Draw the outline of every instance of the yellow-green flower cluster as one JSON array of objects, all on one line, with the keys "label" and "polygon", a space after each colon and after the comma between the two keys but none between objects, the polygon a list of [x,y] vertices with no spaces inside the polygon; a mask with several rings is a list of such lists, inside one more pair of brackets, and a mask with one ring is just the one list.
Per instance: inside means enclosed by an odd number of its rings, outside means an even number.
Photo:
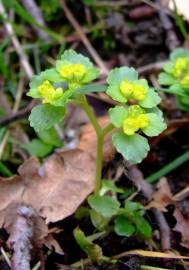
[{"label": "yellow-green flower cluster", "polygon": [[68,50],[63,53],[60,59],[56,60],[56,66],[52,68],[48,69],[33,77],[30,83],[30,91],[26,94],[34,98],[42,98],[42,103],[48,103],[54,106],[64,106],[72,97],[76,98],[75,97],[80,94],[79,91],[84,85],[96,79],[100,71],[92,65],[94,64],[86,57],[72,50]]},{"label": "yellow-green flower cluster", "polygon": [[187,71],[188,59],[184,57],[178,57],[175,62],[172,70],[172,73],[175,78],[179,78],[180,79],[186,72]]},{"label": "yellow-green flower cluster", "polygon": [[107,93],[111,98],[119,102],[124,103],[128,103],[128,102],[133,104],[133,102],[143,108],[152,108],[156,106],[160,103],[160,98],[154,89],[149,86],[147,80],[143,79],[138,79],[138,74],[135,69],[126,67],[119,67],[121,68],[116,68],[112,70],[108,76],[107,81],[108,84]]},{"label": "yellow-green flower cluster", "polygon": [[148,126],[149,122],[149,118],[146,114],[144,110],[138,105],[133,105],[128,108],[128,114],[126,118],[124,119],[123,124],[123,132],[127,135],[133,135],[140,129],[142,129]]},{"label": "yellow-green flower cluster", "polygon": [[59,72],[62,78],[69,80],[74,80],[72,79],[79,80],[85,75],[87,70],[86,71],[86,67],[82,64],[78,63],[74,64],[70,63],[65,65],[64,65],[60,68]]},{"label": "yellow-green flower cluster", "polygon": [[51,103],[62,96],[63,92],[62,88],[60,87],[59,86],[56,90],[55,87],[47,80],[45,80],[42,84],[38,86],[38,91],[43,99],[42,102],[45,103]]},{"label": "yellow-green flower cluster", "polygon": [[132,82],[130,82],[126,79],[121,82],[119,87],[122,94],[128,99],[133,99],[137,101],[143,101],[148,91],[148,87],[140,84],[136,81]]}]

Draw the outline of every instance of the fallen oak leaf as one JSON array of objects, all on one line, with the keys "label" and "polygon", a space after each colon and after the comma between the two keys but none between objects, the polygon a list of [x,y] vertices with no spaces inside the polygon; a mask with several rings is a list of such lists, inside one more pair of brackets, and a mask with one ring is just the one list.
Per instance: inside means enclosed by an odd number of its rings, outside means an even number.
[{"label": "fallen oak leaf", "polygon": [[[79,150],[73,150],[69,151],[66,151],[61,154],[55,155],[45,161],[42,169],[37,158],[32,158],[26,161],[19,169],[19,176],[8,180],[0,179],[0,195],[1,199],[0,208],[0,213],[4,211],[12,204],[21,203],[32,206],[41,217],[45,218],[46,223],[55,222],[61,220],[74,213],[77,208],[94,189],[95,165],[94,159],[89,154]],[[0,214],[0,226],[2,227],[5,222],[5,216]]]},{"label": "fallen oak leaf", "polygon": [[182,242],[180,244],[185,247],[188,248],[189,248],[189,219],[185,218],[181,212],[180,209],[176,208],[175,209],[173,214],[177,222],[174,228],[174,231],[179,232],[180,232],[180,233],[182,237]]},{"label": "fallen oak leaf", "polygon": [[176,220],[176,224],[173,230],[180,233],[182,238],[182,240],[180,244],[181,245],[189,249],[189,229],[188,231],[189,225],[189,219],[188,219],[183,215],[179,205],[177,201],[173,195],[167,181],[165,177],[162,177],[158,184],[158,189],[153,195],[153,200],[147,205],[146,209],[155,208],[159,209],[162,211],[167,211],[166,208],[169,205],[174,205],[174,210],[173,215]]},{"label": "fallen oak leaf", "polygon": [[145,208],[147,209],[156,208],[162,211],[162,212],[166,212],[167,211],[166,206],[173,203],[172,194],[169,186],[167,181],[165,177],[162,177],[158,183],[157,186],[158,190],[157,191],[153,193],[152,200]]}]

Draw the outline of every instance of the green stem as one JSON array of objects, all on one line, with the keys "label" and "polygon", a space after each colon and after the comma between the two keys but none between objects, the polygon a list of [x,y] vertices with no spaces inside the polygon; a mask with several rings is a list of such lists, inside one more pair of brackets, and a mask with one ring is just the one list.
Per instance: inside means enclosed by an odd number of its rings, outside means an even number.
[{"label": "green stem", "polygon": [[85,96],[83,95],[81,96],[80,97],[80,105],[83,109],[87,115],[96,132],[97,136],[101,135],[102,131],[102,129],[98,123],[98,122],[95,115],[93,111],[89,105]]},{"label": "green stem", "polygon": [[95,130],[97,138],[97,149],[96,164],[96,168],[95,187],[95,194],[98,195],[101,187],[102,172],[103,160],[103,151],[104,137],[113,129],[113,125],[111,124],[110,124],[106,127],[104,129],[100,127],[100,126],[93,111],[89,105],[84,95],[82,95],[81,97],[80,95],[79,103],[83,110],[84,110],[88,117]]},{"label": "green stem", "polygon": [[97,134],[97,150],[96,165],[96,169],[95,186],[95,194],[98,195],[101,187],[102,172],[103,160],[103,150],[104,136],[98,136]]}]

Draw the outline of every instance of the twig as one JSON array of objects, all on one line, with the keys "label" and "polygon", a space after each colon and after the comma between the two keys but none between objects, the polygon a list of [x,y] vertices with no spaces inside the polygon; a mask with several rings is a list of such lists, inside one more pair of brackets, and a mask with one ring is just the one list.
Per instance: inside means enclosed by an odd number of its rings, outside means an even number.
[{"label": "twig", "polygon": [[0,144],[0,161],[2,158],[2,156],[6,145],[9,137],[10,135],[10,130],[6,130],[6,131],[4,135]]},{"label": "twig", "polygon": [[[166,13],[161,10],[159,10],[159,16],[162,23],[162,25],[166,32],[166,44],[170,51],[171,51],[180,45],[180,43],[176,35],[172,21],[170,19]],[[156,2],[159,6],[160,4],[160,0],[156,0]]]},{"label": "twig", "polygon": [[3,256],[9,267],[11,267],[11,262],[7,254],[3,248],[2,246],[0,249],[0,250]]},{"label": "twig", "polygon": [[30,254],[32,247],[31,240],[33,236],[33,223],[32,219],[34,216],[34,212],[33,208],[24,205],[20,205],[17,212],[17,217],[12,229],[12,232],[8,241],[13,251],[13,253],[11,263],[11,269],[14,270],[30,270],[30,261],[31,257]]},{"label": "twig", "polygon": [[27,116],[28,114],[31,110],[36,104],[36,101],[34,100],[32,100],[28,105],[27,107],[15,113],[12,113],[4,117],[1,117],[0,120],[0,125],[6,125],[11,123],[19,119],[21,119]]},{"label": "twig", "polygon": [[161,70],[166,63],[168,63],[168,61],[160,61],[162,62],[158,62],[150,64],[137,68],[137,70],[140,75],[147,74],[154,72],[157,72]]},{"label": "twig", "polygon": [[109,7],[117,7],[115,8],[123,6],[128,5],[128,1],[126,0],[121,0],[119,1],[95,1],[93,5],[95,6],[104,7],[102,6]]},{"label": "twig", "polygon": [[102,59],[101,59],[99,55],[90,42],[82,28],[78,22],[74,17],[72,13],[68,7],[67,6],[64,0],[60,0],[60,4],[65,13],[66,16],[69,21],[76,31],[80,37],[81,40],[86,47],[96,63],[100,68],[104,74],[108,74],[108,70]]},{"label": "twig", "polygon": [[18,55],[20,59],[21,64],[29,80],[33,76],[33,72],[32,68],[29,63],[26,55],[23,51],[19,42],[14,32],[11,24],[7,21],[8,17],[3,4],[2,1],[3,0],[0,0],[0,14],[4,19],[4,26],[6,30],[6,31],[9,36]]},{"label": "twig", "polygon": [[141,0],[142,2],[152,7],[157,10],[161,11],[168,15],[173,17],[171,12],[167,9],[162,7],[160,4],[157,4],[149,0]]},{"label": "twig", "polygon": [[[140,189],[148,200],[152,199],[153,194],[153,190],[151,186],[151,185],[146,182],[145,181],[141,171],[140,171],[136,165],[132,165],[128,163],[126,163],[126,165],[129,171],[128,172],[129,177],[137,187],[140,187]],[[170,229],[163,214],[160,210],[156,209],[153,209],[153,212],[156,219],[159,225],[160,232],[161,236],[161,246],[162,250],[170,250],[171,248],[171,237],[170,239],[171,234]]]},{"label": "twig", "polygon": [[[36,21],[38,24],[43,26],[44,28],[45,26],[45,22],[41,11],[34,0],[21,0],[23,5],[29,13]],[[50,42],[51,40],[50,36],[45,32],[37,27],[33,26],[38,36],[46,42]]]}]

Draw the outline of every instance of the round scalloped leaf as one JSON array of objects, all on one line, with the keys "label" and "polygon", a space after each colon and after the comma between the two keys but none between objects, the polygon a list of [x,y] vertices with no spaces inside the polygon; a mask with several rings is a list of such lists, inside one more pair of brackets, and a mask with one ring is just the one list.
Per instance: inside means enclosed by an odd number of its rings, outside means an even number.
[{"label": "round scalloped leaf", "polygon": [[90,61],[88,57],[83,56],[83,55],[78,53],[71,49],[67,50],[61,55],[61,60],[64,61],[75,64],[76,63],[80,63],[84,65],[85,67],[89,69],[93,67],[93,65],[91,61]]},{"label": "round scalloped leaf", "polygon": [[34,139],[31,141],[27,144],[26,143],[26,148],[29,153],[33,156],[39,157],[42,158],[46,156],[52,151],[53,147],[53,146],[48,144],[44,142],[39,139]]},{"label": "round scalloped leaf", "polygon": [[87,83],[96,79],[100,73],[100,70],[94,67],[93,67],[89,69],[87,69],[87,72],[82,80],[82,83]]},{"label": "round scalloped leaf", "polygon": [[134,214],[133,221],[135,224],[137,228],[137,232],[138,234],[146,239],[150,239],[152,235],[152,229],[150,225],[147,220],[143,217],[141,217],[137,212],[135,213]]},{"label": "round scalloped leaf", "polygon": [[91,208],[95,210],[96,212],[100,214],[104,217],[110,218],[114,215],[116,215],[119,209],[120,205],[120,204],[116,199],[109,196],[103,195],[105,196],[94,195],[90,195],[88,198],[88,202]]},{"label": "round scalloped leaf", "polygon": [[142,129],[143,133],[148,136],[158,136],[162,131],[166,129],[167,126],[166,125],[164,121],[162,121],[162,117],[159,117],[157,114],[153,113],[148,113],[147,116],[148,116],[150,121],[148,126]]},{"label": "round scalloped leaf", "polygon": [[125,159],[134,164],[139,163],[146,157],[149,150],[150,149],[149,146],[147,139],[142,136],[138,134],[137,134],[130,136],[126,135],[122,132],[118,132],[118,133],[113,134],[112,138],[113,142],[113,144],[118,152],[122,155]]},{"label": "round scalloped leaf", "polygon": [[42,130],[50,129],[50,128],[63,119],[65,112],[65,108],[63,107],[56,107],[49,104],[43,104],[45,105],[40,105],[36,106],[33,108],[29,117],[30,125],[32,127],[38,132],[39,132]]},{"label": "round scalloped leaf", "polygon": [[126,79],[130,81],[134,81],[138,79],[138,75],[137,71],[133,68],[125,67],[119,67],[121,68],[116,68],[112,69],[108,76],[107,81],[111,86],[111,84],[115,85],[119,85],[121,81]]},{"label": "round scalloped leaf", "polygon": [[109,85],[106,92],[112,99],[121,103],[126,103],[127,101],[127,100],[121,93],[119,88],[119,84],[114,84],[116,85]]},{"label": "round scalloped leaf", "polygon": [[128,113],[126,109],[122,106],[115,106],[114,108],[110,108],[108,112],[109,112],[109,115],[112,123],[115,127],[120,128],[122,125],[125,118],[127,117]]},{"label": "round scalloped leaf", "polygon": [[173,62],[174,61],[178,58],[181,57],[189,57],[189,51],[186,49],[180,48],[175,49],[172,53],[171,52],[170,58]]},{"label": "round scalloped leaf", "polygon": [[160,85],[172,85],[176,83],[177,81],[173,76],[164,72],[160,73],[158,77],[158,81]]},{"label": "round scalloped leaf", "polygon": [[117,235],[128,237],[134,234],[136,230],[135,226],[132,225],[125,216],[118,216],[115,220],[115,224],[114,229]]},{"label": "round scalloped leaf", "polygon": [[152,88],[150,88],[147,93],[145,98],[141,101],[139,103],[140,106],[146,108],[151,108],[157,106],[160,102],[161,100],[159,96],[156,91]]},{"label": "round scalloped leaf", "polygon": [[53,126],[52,128],[44,130],[40,130],[37,134],[40,139],[47,144],[51,145],[55,147],[61,147],[63,144],[62,140],[60,138],[57,133],[57,132]]},{"label": "round scalloped leaf", "polygon": [[163,66],[163,70],[168,73],[172,73],[173,67],[174,67],[174,63],[170,62],[169,63],[165,63]]},{"label": "round scalloped leaf", "polygon": [[182,87],[179,83],[177,83],[169,87],[168,92],[172,94],[174,94],[185,97],[186,99],[187,97],[187,96],[184,89]]}]

